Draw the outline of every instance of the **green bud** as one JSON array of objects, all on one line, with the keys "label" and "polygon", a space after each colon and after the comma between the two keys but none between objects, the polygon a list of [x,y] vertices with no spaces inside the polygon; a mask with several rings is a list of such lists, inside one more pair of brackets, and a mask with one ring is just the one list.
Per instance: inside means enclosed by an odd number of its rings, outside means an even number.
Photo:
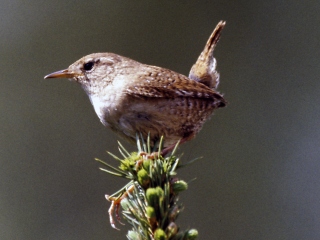
[{"label": "green bud", "polygon": [[157,222],[156,213],[154,208],[150,206],[147,206],[146,210],[146,214],[148,218],[148,221],[151,227],[151,229],[153,229],[154,230],[157,226]]},{"label": "green bud", "polygon": [[144,188],[147,188],[150,182],[150,179],[148,173],[145,169],[143,169],[143,168],[139,170],[137,175],[138,177],[138,181],[140,185]]},{"label": "green bud", "polygon": [[157,194],[159,199],[158,198],[158,203],[161,207],[163,205],[164,197],[164,191],[161,187],[157,186],[159,187],[156,187]]},{"label": "green bud", "polygon": [[167,238],[165,232],[161,229],[159,228],[155,230],[154,235],[154,239],[157,240],[166,240]]},{"label": "green bud", "polygon": [[185,181],[181,180],[179,180],[173,183],[172,184],[172,191],[177,194],[178,193],[182,191],[187,190],[188,186],[188,185]]},{"label": "green bud", "polygon": [[156,186],[156,191],[158,196],[160,197],[158,198],[163,198],[164,194],[164,190],[162,188],[158,186],[157,188]]},{"label": "green bud", "polygon": [[151,161],[150,159],[144,159],[142,164],[144,169],[149,172]]},{"label": "green bud", "polygon": [[195,229],[191,229],[187,232],[186,236],[186,240],[196,240],[198,237],[198,231]]},{"label": "green bud", "polygon": [[147,206],[146,211],[146,213],[149,218],[153,218],[156,217],[156,213],[154,208],[150,206]]},{"label": "green bud", "polygon": [[120,170],[121,169],[125,171],[130,171],[135,167],[136,163],[136,161],[138,161],[140,157],[140,155],[136,152],[132,152],[130,156],[129,157],[124,159],[119,162],[121,162],[120,166]]},{"label": "green bud", "polygon": [[158,206],[159,200],[157,192],[158,191],[154,188],[148,188],[146,192],[146,197],[149,205],[154,207]]}]

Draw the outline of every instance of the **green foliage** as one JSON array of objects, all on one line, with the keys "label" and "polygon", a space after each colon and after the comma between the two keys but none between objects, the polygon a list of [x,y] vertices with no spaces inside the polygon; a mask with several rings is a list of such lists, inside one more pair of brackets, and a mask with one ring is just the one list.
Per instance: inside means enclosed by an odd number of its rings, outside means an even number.
[{"label": "green foliage", "polygon": [[[122,210],[122,214],[128,223],[132,225],[132,230],[128,231],[127,238],[134,240],[160,240],[164,239],[173,240],[179,240],[196,239],[199,233],[195,230],[179,231],[176,220],[183,207],[178,204],[178,194],[188,188],[188,184],[185,181],[178,179],[176,171],[179,166],[179,159],[175,154],[176,147],[169,156],[165,157],[161,155],[161,148],[156,152],[152,152],[149,143],[145,143],[137,137],[138,152],[129,153],[119,142],[119,150],[123,159],[109,153],[113,158],[119,161],[119,167],[117,168],[101,160],[95,159],[103,164],[106,168],[99,168],[102,170],[116,176],[130,179],[129,183],[112,195],[106,195],[107,200],[112,202],[109,212],[111,225],[116,228],[114,217],[119,221],[118,212],[121,206]],[[162,141],[160,139],[160,147]]]}]

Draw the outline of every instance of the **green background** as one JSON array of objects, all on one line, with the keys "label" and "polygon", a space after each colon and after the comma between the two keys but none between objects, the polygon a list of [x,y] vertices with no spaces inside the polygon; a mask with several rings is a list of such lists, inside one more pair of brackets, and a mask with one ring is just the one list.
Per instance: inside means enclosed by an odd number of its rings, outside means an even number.
[{"label": "green background", "polygon": [[[125,181],[108,175],[98,170],[99,164],[92,159],[96,157],[113,162],[105,151],[117,152],[117,136],[100,123],[87,97],[80,86],[63,79],[43,79],[44,75],[67,67],[82,56],[95,52],[114,52],[145,63],[165,67],[187,75],[190,68],[197,58],[218,21],[226,19],[227,23],[215,52],[221,77],[219,89],[230,103],[227,108],[219,109],[194,140],[180,147],[184,163],[201,155],[203,159],[179,172],[180,177],[187,181],[197,178],[179,198],[186,208],[177,221],[183,230],[190,227],[198,229],[201,239],[320,239],[320,174],[319,147],[320,137],[319,121],[320,58],[319,49],[320,29],[319,24],[320,1],[314,1],[105,1],[39,1],[3,0],[0,9],[0,110],[0,239],[123,239],[128,226],[121,226],[122,232],[110,228],[107,212],[110,203],[104,199],[104,194],[110,194],[124,185]],[[134,150],[133,146],[125,145]]]}]

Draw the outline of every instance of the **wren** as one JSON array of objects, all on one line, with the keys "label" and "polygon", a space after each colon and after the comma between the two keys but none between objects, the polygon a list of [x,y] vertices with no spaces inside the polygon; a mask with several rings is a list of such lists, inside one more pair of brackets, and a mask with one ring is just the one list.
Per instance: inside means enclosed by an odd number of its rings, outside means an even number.
[{"label": "wren", "polygon": [[164,139],[164,147],[174,146],[180,139],[182,143],[193,138],[201,129],[203,125],[217,108],[224,107],[226,102],[222,95],[216,90],[219,82],[219,74],[216,70],[216,61],[212,54],[220,37],[221,31],[225,25],[225,21],[220,21],[211,35],[203,51],[189,73],[189,77],[161,67],[146,65],[128,58],[112,53],[96,53],[88,55],[73,63],[66,69],[49,74],[44,78],[67,78],[80,84],[89,97],[96,113],[103,124],[131,142],[135,141],[137,133],[141,133],[145,139],[150,134],[151,145],[155,145],[162,135]]}]

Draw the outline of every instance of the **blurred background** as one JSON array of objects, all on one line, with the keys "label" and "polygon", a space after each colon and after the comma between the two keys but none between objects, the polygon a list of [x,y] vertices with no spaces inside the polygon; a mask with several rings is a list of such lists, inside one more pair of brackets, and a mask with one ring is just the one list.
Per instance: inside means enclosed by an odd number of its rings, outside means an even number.
[{"label": "blurred background", "polygon": [[[201,155],[205,158],[179,172],[180,177],[187,181],[197,178],[179,198],[186,208],[177,221],[182,229],[195,228],[199,231],[199,239],[320,239],[320,134],[319,77],[320,1],[314,1],[143,1],[40,1],[2,0],[0,11],[0,63],[1,69],[0,110],[0,239],[124,239],[128,226],[121,226],[121,232],[111,229],[107,213],[110,203],[105,200],[104,194],[111,194],[127,182],[99,171],[95,157],[117,164],[111,157],[106,154],[106,150],[117,154],[117,136],[100,123],[86,95],[80,86],[65,79],[42,79],[47,74],[65,68],[83,56],[95,52],[112,52],[129,57],[141,62],[168,68],[187,75],[219,20],[226,20],[227,24],[215,52],[221,76],[219,90],[229,102],[228,108],[219,109],[194,140],[180,147],[179,152],[184,153],[182,161],[187,162]],[[134,146],[126,145],[131,151],[135,150]]]}]

